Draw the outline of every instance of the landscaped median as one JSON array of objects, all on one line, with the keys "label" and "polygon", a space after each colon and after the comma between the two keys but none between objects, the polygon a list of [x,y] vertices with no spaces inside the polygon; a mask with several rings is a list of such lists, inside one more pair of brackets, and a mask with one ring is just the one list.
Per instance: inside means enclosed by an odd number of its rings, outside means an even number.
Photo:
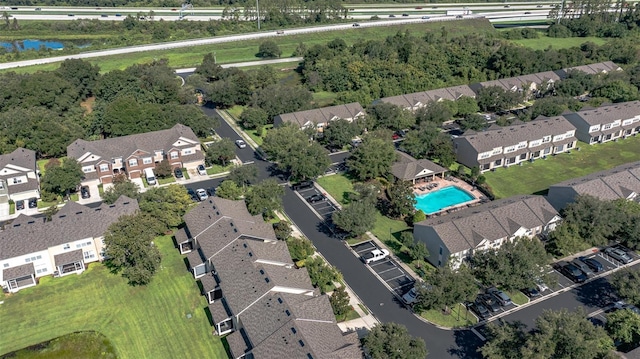
[{"label": "landscaped median", "polygon": [[464,304],[458,304],[450,308],[450,313],[446,314],[441,309],[433,309],[419,313],[421,317],[434,324],[443,327],[449,328],[466,327],[476,324],[478,321],[477,317],[471,312],[465,308]]},{"label": "landscaped median", "polygon": [[7,295],[0,307],[0,317],[2,321],[2,334],[0,338],[0,355],[78,331],[95,331],[103,334],[115,346],[118,359],[163,358],[227,358],[220,338],[211,335],[212,329],[205,313],[206,301],[199,294],[196,283],[185,267],[183,260],[173,245],[171,237],[158,237],[155,242],[162,255],[161,267],[149,285],[136,287],[128,286],[125,278],[110,273],[106,267],[98,263],[91,264],[86,272],[79,275],[71,275],[60,278],[42,277],[38,286],[21,290],[18,294]]}]

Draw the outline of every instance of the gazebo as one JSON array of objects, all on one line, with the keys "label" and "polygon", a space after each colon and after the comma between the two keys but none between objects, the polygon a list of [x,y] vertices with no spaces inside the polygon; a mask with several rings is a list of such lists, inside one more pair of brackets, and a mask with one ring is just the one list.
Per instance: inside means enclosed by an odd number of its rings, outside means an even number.
[{"label": "gazebo", "polygon": [[396,151],[399,156],[399,160],[392,165],[391,171],[394,176],[399,179],[410,181],[414,184],[433,180],[437,175],[444,179],[445,173],[449,170],[445,168],[425,159],[418,160],[407,154],[400,151]]}]

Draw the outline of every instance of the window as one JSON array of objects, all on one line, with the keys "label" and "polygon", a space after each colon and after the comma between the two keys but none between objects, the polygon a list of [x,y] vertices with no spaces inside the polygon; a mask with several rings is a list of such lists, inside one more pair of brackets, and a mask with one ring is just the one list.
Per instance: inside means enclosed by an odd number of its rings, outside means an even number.
[{"label": "window", "polygon": [[171,159],[175,159],[178,158],[178,153],[179,152],[175,151],[170,153],[170,157]]},{"label": "window", "polygon": [[31,262],[31,258],[26,258],[25,261],[26,263],[30,263]]},{"label": "window", "polygon": [[82,171],[85,173],[94,172],[94,167],[92,166],[84,166],[83,168],[82,166]]},{"label": "window", "polygon": [[485,159],[490,157],[491,155],[491,153],[490,152],[486,152],[481,154],[480,154],[479,158],[481,159]]},{"label": "window", "polygon": [[13,177],[13,182],[14,184],[18,184],[23,182],[23,179],[20,177],[15,177],[14,179]]},{"label": "window", "polygon": [[551,136],[545,136],[544,138],[543,136],[542,143],[546,143],[551,141]]},{"label": "window", "polygon": [[65,244],[63,247],[64,250],[70,249],[70,245],[69,244]]},{"label": "window", "polygon": [[148,158],[143,158],[143,164],[151,164],[152,162],[152,158],[150,157],[146,157]]},{"label": "window", "polygon": [[612,126],[612,124],[605,124],[602,129],[605,130],[610,129]]},{"label": "window", "polygon": [[99,168],[101,172],[105,172],[109,170],[109,165],[107,164],[101,164],[99,167]]},{"label": "window", "polygon": [[47,268],[43,268],[41,269],[37,269],[36,272],[38,274],[45,273],[47,272]]},{"label": "window", "polygon": [[189,155],[193,153],[193,149],[185,149],[184,151],[183,149],[183,154],[185,155]]},{"label": "window", "polygon": [[128,163],[129,163],[129,166],[137,166],[137,159],[130,159]]},{"label": "window", "polygon": [[83,252],[84,258],[86,260],[87,260],[95,258],[95,254],[94,251]]},{"label": "window", "polygon": [[5,268],[9,267],[9,263],[4,263],[3,267]]}]

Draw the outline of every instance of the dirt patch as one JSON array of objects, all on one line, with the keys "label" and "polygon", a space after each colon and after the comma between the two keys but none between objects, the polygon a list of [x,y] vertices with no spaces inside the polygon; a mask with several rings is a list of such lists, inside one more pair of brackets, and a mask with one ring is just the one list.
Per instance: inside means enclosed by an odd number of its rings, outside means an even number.
[{"label": "dirt patch", "polygon": [[96,98],[93,96],[88,98],[80,104],[83,109],[84,109],[85,113],[85,115],[92,113]]}]

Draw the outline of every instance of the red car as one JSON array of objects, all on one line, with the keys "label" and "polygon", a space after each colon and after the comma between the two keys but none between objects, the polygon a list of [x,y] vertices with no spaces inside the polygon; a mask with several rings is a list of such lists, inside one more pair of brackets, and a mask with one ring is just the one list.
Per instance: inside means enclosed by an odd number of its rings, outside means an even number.
[{"label": "red car", "polygon": [[401,138],[399,134],[395,133],[392,135],[392,138],[394,141],[399,139],[400,138]]}]

